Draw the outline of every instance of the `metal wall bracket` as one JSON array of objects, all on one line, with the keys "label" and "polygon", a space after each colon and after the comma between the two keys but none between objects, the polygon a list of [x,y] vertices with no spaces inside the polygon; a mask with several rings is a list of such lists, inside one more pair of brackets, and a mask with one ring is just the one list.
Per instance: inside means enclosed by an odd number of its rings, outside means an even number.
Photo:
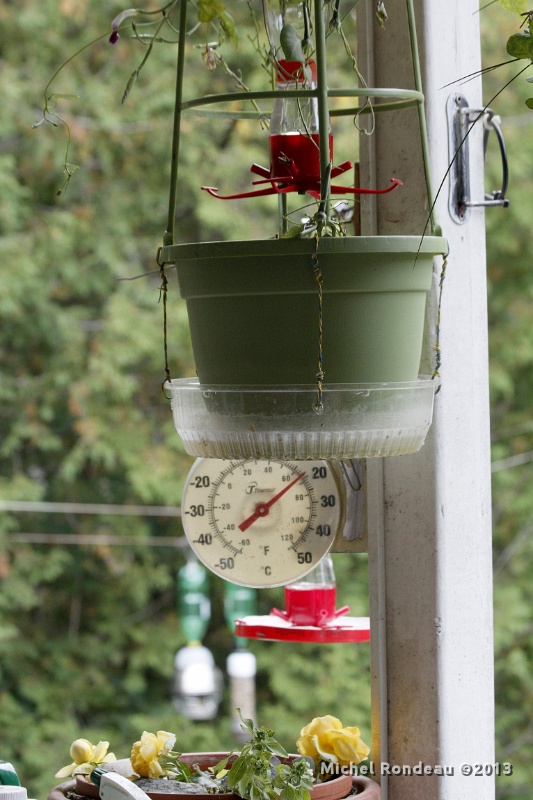
[{"label": "metal wall bracket", "polygon": [[[508,165],[506,149],[499,119],[490,108],[481,109],[471,108],[463,94],[452,94],[447,100],[447,110],[450,168],[449,212],[452,218],[458,225],[467,222],[472,207],[509,206],[509,201],[506,197],[508,182]],[[484,127],[483,141],[484,155],[486,155],[490,131],[494,131],[498,141],[502,162],[502,188],[485,195],[483,200],[475,201],[471,199],[470,178],[470,145],[468,133],[472,126],[479,121]]]}]

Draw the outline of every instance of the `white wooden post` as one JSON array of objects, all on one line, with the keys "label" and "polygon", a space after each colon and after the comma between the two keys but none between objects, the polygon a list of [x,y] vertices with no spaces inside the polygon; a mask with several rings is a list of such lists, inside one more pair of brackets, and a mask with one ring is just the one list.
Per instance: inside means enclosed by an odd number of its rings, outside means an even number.
[{"label": "white wooden post", "polygon": [[[490,800],[494,795],[494,777],[462,774],[461,765],[494,764],[492,596],[489,427],[484,211],[475,209],[466,225],[455,224],[448,214],[447,185],[437,202],[437,217],[450,244],[441,315],[442,389],[436,398],[433,428],[423,451],[411,456],[368,461],[369,533],[373,682],[373,750],[379,777],[379,759],[392,767],[443,766],[454,775],[381,775],[382,789],[388,800]],[[446,102],[450,92],[462,90],[473,107],[482,101],[478,81],[445,89],[445,85],[480,68],[478,0],[415,0],[434,183],[438,186],[449,162],[447,135]],[[382,187],[392,176],[404,179],[404,188],[379,199],[376,207],[367,202],[362,213],[363,233],[422,233],[427,215],[416,111],[377,115],[378,131],[363,144],[361,175]],[[361,66],[371,85],[414,87],[407,38],[407,20],[404,0],[385,0],[389,20],[384,30],[377,24],[374,1],[362,0],[358,10],[366,19]],[[471,136],[471,168],[474,196],[483,198],[481,130]],[[436,259],[433,291],[428,306],[428,332],[434,342],[441,261]],[[487,213],[505,213],[496,208]]]}]

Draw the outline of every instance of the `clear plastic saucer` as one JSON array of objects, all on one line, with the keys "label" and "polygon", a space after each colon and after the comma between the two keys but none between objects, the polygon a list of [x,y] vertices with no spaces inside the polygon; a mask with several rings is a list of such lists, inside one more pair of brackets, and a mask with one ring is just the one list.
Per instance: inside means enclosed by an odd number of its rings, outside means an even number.
[{"label": "clear plastic saucer", "polygon": [[172,407],[175,425],[187,453],[194,456],[220,458],[304,459],[339,459],[385,457],[413,453],[421,448],[432,420],[434,396],[440,381],[422,375],[418,380],[400,383],[324,384],[321,409],[317,404],[317,385],[268,386],[200,385],[197,379],[179,379],[171,381]]}]

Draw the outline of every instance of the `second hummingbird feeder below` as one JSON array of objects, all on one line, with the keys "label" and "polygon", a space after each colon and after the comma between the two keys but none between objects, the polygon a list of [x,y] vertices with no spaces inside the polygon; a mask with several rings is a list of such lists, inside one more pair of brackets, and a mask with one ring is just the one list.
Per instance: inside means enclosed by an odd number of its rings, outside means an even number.
[{"label": "second hummingbird feeder below", "polygon": [[250,616],[236,621],[236,635],[244,637],[272,641],[282,641],[318,643],[368,642],[370,638],[370,622],[368,617],[348,617],[349,607],[344,606],[336,610],[336,584],[331,556],[326,555],[313,570],[301,579],[285,586],[285,610],[273,609],[269,616]]}]

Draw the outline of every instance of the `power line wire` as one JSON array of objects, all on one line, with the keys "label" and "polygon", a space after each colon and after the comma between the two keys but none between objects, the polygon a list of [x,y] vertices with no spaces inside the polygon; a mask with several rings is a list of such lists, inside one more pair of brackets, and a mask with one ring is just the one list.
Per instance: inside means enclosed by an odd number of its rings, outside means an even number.
[{"label": "power line wire", "polygon": [[170,547],[184,548],[189,545],[185,536],[176,537],[152,536],[143,538],[134,536],[123,536],[108,534],[72,534],[50,533],[28,533],[19,532],[3,534],[3,538],[8,542],[56,545],[71,545],[75,546],[94,545],[123,546]]},{"label": "power line wire", "polygon": [[[177,506],[150,506],[107,504],[69,503],[38,501],[0,501],[0,511],[35,513],[81,514],[90,515],[108,515],[181,518],[181,508]],[[125,536],[109,534],[33,533],[25,532],[5,533],[4,540],[10,543],[30,543],[34,544],[83,546],[87,545],[173,547],[182,548],[187,546],[186,537],[151,536],[144,538],[133,536]]]},{"label": "power line wire", "polygon": [[102,515],[148,516],[163,517],[181,517],[181,507],[177,506],[120,505],[116,504],[67,503],[38,501],[0,501],[0,511],[16,511],[32,513],[42,512],[47,513]]},{"label": "power line wire", "polygon": [[533,449],[519,454],[493,461],[491,465],[491,472],[493,473],[529,463],[533,461]]}]

